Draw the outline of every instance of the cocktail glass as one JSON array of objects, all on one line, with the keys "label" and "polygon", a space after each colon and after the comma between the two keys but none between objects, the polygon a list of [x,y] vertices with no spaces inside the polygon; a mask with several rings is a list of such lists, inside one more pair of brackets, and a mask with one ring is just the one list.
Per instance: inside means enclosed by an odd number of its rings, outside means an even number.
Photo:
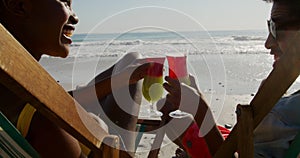
[{"label": "cocktail glass", "polygon": [[[191,83],[189,77],[188,71],[187,70],[186,55],[179,55],[181,56],[173,55],[175,56],[168,55],[167,57],[169,68],[169,77],[174,79],[178,79],[179,81],[188,85],[192,84]],[[169,116],[175,118],[183,118],[188,116],[191,115],[178,109],[174,111],[169,113]]]},{"label": "cocktail glass", "polygon": [[142,89],[143,95],[145,99],[151,103],[150,106],[150,117],[161,117],[163,114],[159,111],[154,109],[154,103],[161,99],[164,90],[162,85],[163,83],[163,66],[165,59],[164,57],[159,57],[155,58],[147,58],[148,63],[149,62],[153,62],[153,65],[151,65],[147,72],[147,74],[144,78]]}]

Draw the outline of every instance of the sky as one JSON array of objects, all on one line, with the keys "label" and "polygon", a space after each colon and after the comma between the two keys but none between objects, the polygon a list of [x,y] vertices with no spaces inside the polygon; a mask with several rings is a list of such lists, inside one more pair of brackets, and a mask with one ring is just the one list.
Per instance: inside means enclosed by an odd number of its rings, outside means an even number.
[{"label": "sky", "polygon": [[190,31],[213,30],[260,30],[267,29],[266,25],[266,21],[269,17],[271,5],[261,0],[73,0],[73,9],[79,18],[80,20],[76,28],[76,33],[117,33],[129,31],[138,31],[136,32],[151,31]]}]

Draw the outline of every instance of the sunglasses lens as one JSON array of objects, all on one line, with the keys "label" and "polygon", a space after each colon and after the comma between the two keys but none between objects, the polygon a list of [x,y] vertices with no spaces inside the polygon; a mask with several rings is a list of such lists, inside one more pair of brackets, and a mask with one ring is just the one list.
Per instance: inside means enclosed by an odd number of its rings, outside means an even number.
[{"label": "sunglasses lens", "polygon": [[276,27],[275,23],[271,20],[269,21],[268,22],[269,31],[274,38],[276,38]]}]

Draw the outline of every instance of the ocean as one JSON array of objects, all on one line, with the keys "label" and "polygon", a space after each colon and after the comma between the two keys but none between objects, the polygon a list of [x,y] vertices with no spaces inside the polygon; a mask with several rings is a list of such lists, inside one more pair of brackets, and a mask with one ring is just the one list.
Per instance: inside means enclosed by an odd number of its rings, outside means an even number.
[{"label": "ocean", "polygon": [[[268,34],[267,30],[242,30],[238,31],[218,31],[178,32],[137,32],[106,34],[76,34],[72,37],[73,41],[68,59],[58,59],[62,63],[55,65],[49,64],[49,60],[53,61],[53,57],[44,56],[41,62],[44,66],[55,78],[63,83],[72,82],[72,88],[87,83],[90,79],[110,66],[126,53],[131,52],[140,52],[144,57],[164,56],[178,53],[187,55],[189,72],[196,77],[199,86],[202,92],[207,93],[242,95],[246,94],[251,95],[255,94],[262,80],[272,71],[273,56],[269,55],[269,51],[263,46]],[[300,88],[300,78],[292,86],[289,91],[290,94]],[[165,62],[166,68],[167,71],[167,62]],[[55,58],[56,63],[58,58]],[[59,65],[63,65],[58,68]]]},{"label": "ocean", "polygon": [[169,53],[170,52],[176,52],[187,53],[188,55],[211,54],[246,54],[269,53],[264,47],[263,44],[267,36],[267,32],[262,30],[252,30],[250,31],[214,31],[206,32],[202,31],[194,32],[146,32],[142,33],[138,32],[133,32],[121,34],[77,34],[73,36],[73,43],[71,46],[72,50],[70,56],[77,57],[95,57],[118,56],[121,54],[128,52],[136,51],[149,56]]}]

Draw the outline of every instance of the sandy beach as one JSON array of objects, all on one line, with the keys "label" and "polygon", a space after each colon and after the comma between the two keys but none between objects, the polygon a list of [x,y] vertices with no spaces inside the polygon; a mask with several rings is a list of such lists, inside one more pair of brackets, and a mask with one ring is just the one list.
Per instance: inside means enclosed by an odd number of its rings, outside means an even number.
[{"label": "sandy beach", "polygon": [[[239,55],[234,54],[230,55],[221,55],[222,62],[221,66],[214,62],[219,60],[221,56],[206,55],[208,56],[189,56],[190,69],[193,75],[197,78],[199,86],[207,101],[210,105],[218,124],[222,126],[226,124],[233,125],[236,123],[235,108],[237,104],[249,104],[255,93],[262,79],[264,79],[271,70],[271,56],[267,54],[263,54]],[[92,79],[92,77],[112,65],[119,57],[80,58],[68,58],[64,59],[44,57],[40,62],[47,71],[67,90],[73,89],[77,86],[83,85]],[[154,138],[154,134],[144,134],[141,140],[136,153],[136,158],[143,158],[147,156]],[[160,152],[159,157],[164,158],[169,158],[175,155],[176,146],[165,135]],[[146,101],[143,102],[141,109],[140,115],[147,115],[148,106]],[[296,82],[289,91],[291,92],[300,87],[298,82]],[[201,64],[205,63],[206,67]]]},{"label": "sandy beach", "polygon": [[[203,94],[208,98],[212,97],[211,103],[214,105],[218,104],[219,105],[225,104],[222,108],[215,108],[213,109],[215,117],[219,125],[224,127],[226,123],[227,124],[233,126],[236,122],[235,108],[238,103],[241,104],[245,104],[249,103],[253,96],[249,95],[226,95],[224,99],[224,104],[223,101],[220,97],[224,97],[220,95],[211,97],[211,94]],[[136,155],[137,158],[146,158],[149,151],[151,147],[151,143],[152,143],[154,139],[154,135],[150,134],[144,134],[138,147],[138,149]],[[159,157],[164,158],[170,158],[175,155],[175,152],[178,147],[177,145],[172,142],[165,136],[160,150],[160,154]],[[148,107],[144,105],[141,109],[145,109]]]}]

